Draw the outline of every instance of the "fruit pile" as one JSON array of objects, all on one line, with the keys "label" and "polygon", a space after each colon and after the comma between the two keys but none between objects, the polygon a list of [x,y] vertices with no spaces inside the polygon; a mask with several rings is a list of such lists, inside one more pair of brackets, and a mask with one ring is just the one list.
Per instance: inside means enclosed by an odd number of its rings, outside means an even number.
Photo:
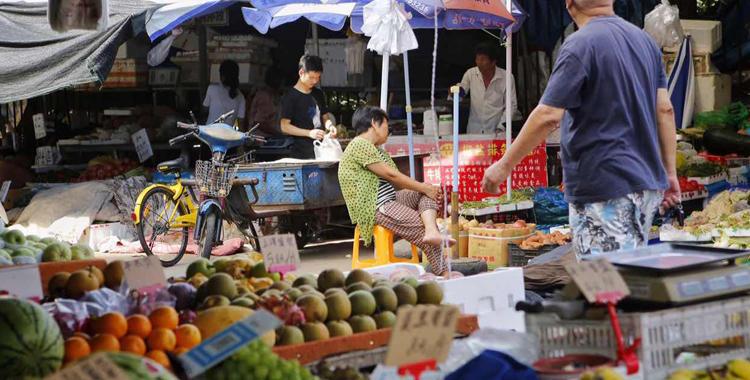
[{"label": "fruit pile", "polygon": [[139,167],[138,163],[129,159],[123,159],[119,160],[109,156],[101,156],[89,161],[87,168],[83,171],[77,179],[73,180],[73,182],[82,182],[96,180],[102,180],[112,178],[119,175],[122,175]]},{"label": "fruit pile", "polygon": [[713,379],[740,380],[750,380],[750,361],[743,359],[735,359],[727,362],[724,368],[709,371],[703,370],[690,370],[684,369],[676,371],[670,375],[669,380],[709,380]]},{"label": "fruit pile", "polygon": [[685,177],[679,177],[678,179],[681,192],[685,193],[697,191],[704,191],[706,190],[705,186],[700,184],[694,180],[689,180]]},{"label": "fruit pile", "polygon": [[[405,305],[428,304],[441,304],[443,296],[442,289],[435,281],[424,281],[419,284],[416,278],[405,276],[396,283],[384,278],[377,279],[364,270],[354,270],[346,276],[341,271],[333,269],[323,270],[316,279],[313,275],[305,275],[295,278],[289,275],[282,281],[276,273],[268,273],[263,263],[246,258],[219,259],[212,264],[203,258],[195,261],[187,268],[186,277],[176,279],[185,289],[173,292],[177,297],[178,310],[182,307],[193,307],[199,311],[198,318],[204,313],[215,308],[232,306],[250,309],[264,308],[279,317],[286,324],[277,331],[276,345],[289,345],[338,337],[390,327],[395,323],[397,308]],[[187,287],[187,283],[197,288],[193,295]]]},{"label": "fruit pile", "polygon": [[179,315],[173,307],[158,307],[147,316],[140,314],[134,314],[127,317],[118,312],[110,312],[88,321],[85,331],[77,332],[65,341],[65,351],[64,362],[66,363],[83,358],[94,352],[126,352],[137,355],[147,357],[167,368],[171,368],[167,353],[181,354],[198,345],[201,341],[201,333],[197,326],[187,323],[180,324]]},{"label": "fruit pile", "polygon": [[237,351],[230,357],[217,366],[212,368],[205,374],[205,378],[209,380],[237,379],[256,380],[284,380],[289,379],[312,380],[314,377],[309,370],[302,366],[296,361],[288,361],[280,358],[272,352],[270,348],[259,340],[255,340],[246,346]]},{"label": "fruit pile", "polygon": [[34,264],[40,262],[67,261],[90,259],[94,257],[94,252],[88,245],[80,244],[71,245],[53,238],[40,238],[34,235],[24,235],[20,230],[5,230],[0,237],[0,266],[11,265]]},{"label": "fruit pile", "polygon": [[88,266],[72,273],[66,272],[59,272],[52,276],[47,284],[48,294],[50,299],[61,298],[80,299],[88,292],[96,290],[105,287],[118,291],[122,283],[124,275],[123,265],[121,261],[113,261],[107,265],[103,271],[95,266]]}]

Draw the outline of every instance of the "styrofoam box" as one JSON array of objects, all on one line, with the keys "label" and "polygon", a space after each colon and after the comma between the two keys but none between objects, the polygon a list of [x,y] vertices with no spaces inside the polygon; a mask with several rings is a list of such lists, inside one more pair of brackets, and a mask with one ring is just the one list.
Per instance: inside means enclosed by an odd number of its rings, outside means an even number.
[{"label": "styrofoam box", "polygon": [[79,240],[79,243],[84,243],[88,245],[96,251],[100,244],[104,242],[113,236],[121,240],[126,240],[130,241],[136,239],[138,239],[132,234],[130,229],[125,225],[116,221],[115,223],[92,224],[86,229],[85,229],[83,234]]},{"label": "styrofoam box", "polygon": [[693,52],[698,52],[713,53],[721,47],[722,41],[722,30],[720,21],[704,20],[681,20],[681,23],[684,33],[692,36],[693,48]]},{"label": "styrofoam box", "polygon": [[713,111],[721,108],[731,103],[731,76],[726,74],[708,74],[706,75],[697,75],[695,85],[695,106],[694,113]]},{"label": "styrofoam box", "polygon": [[373,275],[383,276],[381,277],[389,278],[390,275],[397,270],[406,270],[412,273],[413,276],[417,278],[426,272],[421,265],[409,263],[394,263],[390,264],[366,268],[363,268],[365,271]]},{"label": "styrofoam box", "polygon": [[480,328],[493,328],[525,332],[525,326],[524,313],[515,310],[515,304],[525,299],[523,273],[522,268],[499,268],[495,271],[466,277],[440,281],[444,294],[443,303],[457,305],[463,314],[477,314]]}]

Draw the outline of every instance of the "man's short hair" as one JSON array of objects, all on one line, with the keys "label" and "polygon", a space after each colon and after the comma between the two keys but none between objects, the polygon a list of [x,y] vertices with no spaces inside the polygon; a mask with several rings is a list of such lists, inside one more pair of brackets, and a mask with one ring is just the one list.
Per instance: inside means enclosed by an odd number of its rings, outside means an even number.
[{"label": "man's short hair", "polygon": [[483,42],[476,46],[475,51],[475,56],[479,55],[483,55],[488,56],[490,60],[494,61],[498,61],[498,53],[495,44],[487,42]]},{"label": "man's short hair", "polygon": [[586,9],[601,7],[609,6],[613,6],[615,0],[572,0],[579,8]]},{"label": "man's short hair", "polygon": [[357,136],[367,132],[372,125],[373,120],[377,125],[388,119],[386,112],[379,107],[371,106],[364,106],[355,111],[352,117],[352,126],[354,129]]},{"label": "man's short hair", "polygon": [[299,65],[299,69],[308,72],[323,72],[323,65],[322,60],[319,56],[305,54],[300,58]]}]

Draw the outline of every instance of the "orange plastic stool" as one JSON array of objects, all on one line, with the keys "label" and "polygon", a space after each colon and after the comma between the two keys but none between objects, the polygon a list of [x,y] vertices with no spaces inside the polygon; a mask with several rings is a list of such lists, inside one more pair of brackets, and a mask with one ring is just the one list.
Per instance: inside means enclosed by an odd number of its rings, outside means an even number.
[{"label": "orange plastic stool", "polygon": [[394,232],[382,226],[376,225],[373,230],[373,237],[375,254],[373,259],[366,259],[360,260],[359,256],[360,240],[360,229],[358,225],[355,229],[352,256],[352,269],[358,269],[379,266],[394,263],[419,263],[419,253],[417,247],[411,244],[412,257],[408,259],[395,257],[393,244],[394,240]]}]

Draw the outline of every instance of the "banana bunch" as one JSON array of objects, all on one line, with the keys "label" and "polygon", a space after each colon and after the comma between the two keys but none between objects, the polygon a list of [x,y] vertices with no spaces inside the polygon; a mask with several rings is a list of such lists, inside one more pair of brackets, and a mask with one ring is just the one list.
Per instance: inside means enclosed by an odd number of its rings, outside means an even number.
[{"label": "banana bunch", "polygon": [[711,380],[712,376],[706,371],[690,370],[685,369],[681,369],[676,371],[670,375],[669,380]]},{"label": "banana bunch", "polygon": [[608,368],[600,368],[593,371],[587,371],[581,376],[580,380],[624,380],[624,378],[617,372],[614,369],[606,367]]},{"label": "banana bunch", "polygon": [[727,362],[727,376],[724,378],[727,379],[750,380],[750,361],[743,359],[737,359]]}]

